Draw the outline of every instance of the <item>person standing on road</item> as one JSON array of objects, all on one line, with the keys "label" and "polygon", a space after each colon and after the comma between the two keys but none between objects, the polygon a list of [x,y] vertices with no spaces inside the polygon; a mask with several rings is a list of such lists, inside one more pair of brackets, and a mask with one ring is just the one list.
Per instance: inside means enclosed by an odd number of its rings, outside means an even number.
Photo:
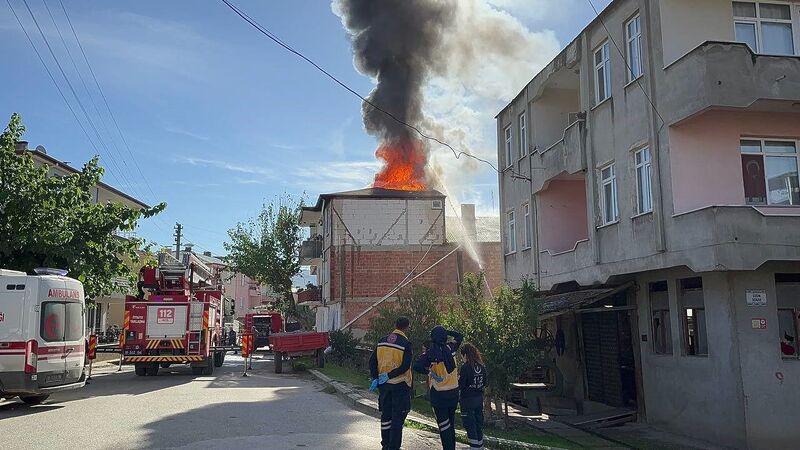
[{"label": "person standing on road", "polygon": [[[463,337],[460,333],[446,330],[443,326],[436,326],[431,331],[431,344],[425,353],[420,356],[413,366],[414,371],[428,375],[430,389],[429,394],[431,403],[437,420],[441,442],[444,450],[455,450],[455,411],[459,401],[458,378],[455,356],[461,344]],[[448,342],[448,337],[453,337],[453,341]]]},{"label": "person standing on road", "polygon": [[470,449],[483,449],[483,424],[484,420],[483,411],[483,395],[485,386],[488,381],[488,374],[479,351],[474,345],[467,343],[461,348],[461,353],[464,357],[465,361],[460,370],[459,379],[460,401],[462,418],[462,422],[467,433]]},{"label": "person standing on road", "polygon": [[411,371],[412,353],[412,346],[405,333],[411,325],[407,317],[400,317],[396,320],[394,332],[380,339],[370,358],[370,372],[372,380],[370,391],[379,390],[379,409],[381,413],[381,444],[383,450],[399,450],[401,446],[404,422],[411,408],[411,397],[412,375]]}]

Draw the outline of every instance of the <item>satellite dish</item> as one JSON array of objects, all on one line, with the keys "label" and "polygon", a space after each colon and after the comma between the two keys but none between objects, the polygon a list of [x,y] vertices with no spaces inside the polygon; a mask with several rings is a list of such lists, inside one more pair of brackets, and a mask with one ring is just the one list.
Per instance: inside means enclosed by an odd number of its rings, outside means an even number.
[{"label": "satellite dish", "polygon": [[41,153],[46,154],[47,154],[47,152],[44,146],[40,145],[39,145],[37,146],[36,146],[35,150]]}]

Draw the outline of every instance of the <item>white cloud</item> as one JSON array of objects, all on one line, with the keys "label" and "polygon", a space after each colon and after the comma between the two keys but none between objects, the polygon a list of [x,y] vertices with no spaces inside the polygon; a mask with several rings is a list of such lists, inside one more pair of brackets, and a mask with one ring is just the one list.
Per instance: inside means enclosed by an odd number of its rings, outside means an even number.
[{"label": "white cloud", "polygon": [[266,168],[253,166],[247,166],[237,163],[219,160],[182,156],[184,157],[179,157],[177,161],[187,163],[191,165],[209,167],[222,169],[228,171],[271,177],[275,175],[274,171]]},{"label": "white cloud", "polygon": [[313,164],[301,165],[289,171],[297,186],[302,187],[306,192],[313,193],[335,192],[365,188],[370,185],[381,165],[380,161],[340,161],[336,162],[317,162]]},{"label": "white cloud", "polygon": [[166,126],[165,131],[175,134],[186,136],[194,139],[204,141],[208,141],[210,138],[207,136],[199,134],[193,132],[179,127],[173,126]]}]

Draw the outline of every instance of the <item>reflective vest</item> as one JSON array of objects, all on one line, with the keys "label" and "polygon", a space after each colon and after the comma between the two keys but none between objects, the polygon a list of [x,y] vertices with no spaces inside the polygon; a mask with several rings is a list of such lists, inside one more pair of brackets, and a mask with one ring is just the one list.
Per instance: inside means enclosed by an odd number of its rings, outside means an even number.
[{"label": "reflective vest", "polygon": [[[394,330],[391,334],[381,339],[376,348],[376,353],[378,369],[378,373],[387,373],[401,366],[406,351],[411,351],[409,341],[405,334],[399,330]],[[392,384],[399,384],[405,382],[410,388],[412,385],[412,374],[410,366],[409,370],[396,377],[389,379],[387,383]]]},{"label": "reflective vest", "polygon": [[428,381],[431,388],[437,391],[450,391],[448,390],[458,389],[458,371],[455,367],[452,372],[448,373],[444,362],[437,362],[432,364],[430,368],[431,374],[435,374],[439,377],[444,377],[443,381],[439,382],[434,379],[430,373]]}]

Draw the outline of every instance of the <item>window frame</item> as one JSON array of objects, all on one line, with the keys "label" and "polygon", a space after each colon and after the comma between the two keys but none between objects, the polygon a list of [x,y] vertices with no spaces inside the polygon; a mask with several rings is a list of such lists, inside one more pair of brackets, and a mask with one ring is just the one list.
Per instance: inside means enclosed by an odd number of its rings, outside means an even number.
[{"label": "window frame", "polygon": [[[677,279],[678,301],[682,333],[681,339],[682,355],[690,357],[708,357],[710,353],[708,338],[708,334],[707,317],[705,305],[705,290],[703,286],[703,278],[699,276],[695,277],[689,277]],[[703,327],[705,331],[705,353],[698,353],[698,347],[695,343],[695,353],[690,353],[691,347],[689,329],[689,317],[693,317],[695,325],[695,340],[697,337],[699,328],[697,324],[697,311],[703,311]],[[700,279],[700,290],[702,294],[702,307],[692,306],[686,306],[684,299],[684,291],[693,290],[698,290],[694,288],[685,289],[682,284],[686,280]],[[688,310],[692,310],[692,314],[688,315]]]},{"label": "window frame", "polygon": [[[669,356],[673,355],[672,330],[672,326],[671,307],[669,295],[669,281],[663,280],[648,283],[648,300],[650,311],[650,322],[652,341],[651,350],[653,354]],[[655,308],[652,296],[653,292],[662,292],[653,289],[654,285],[662,283],[667,287],[665,291],[667,304],[666,309],[662,308]],[[654,321],[656,313],[659,313],[659,317],[662,325],[661,329],[664,330],[663,342],[665,347],[661,352],[657,345],[658,343],[657,334]],[[664,326],[664,317],[666,316],[668,320],[668,326]]]},{"label": "window frame", "polygon": [[[598,169],[599,173],[600,188],[601,222],[601,226],[613,224],[618,222],[620,217],[619,208],[619,201],[615,163],[611,162],[602,166]],[[614,217],[610,218],[606,217],[607,209],[607,203],[605,188],[607,185],[611,185],[611,193],[613,201],[613,211]],[[604,178],[603,173],[605,169],[611,169],[609,178]]]},{"label": "window frame", "polygon": [[528,147],[527,124],[527,115],[525,110],[518,115],[519,141],[519,154],[521,159],[528,155]]},{"label": "window frame", "polygon": [[[733,10],[734,39],[737,39],[736,32],[736,25],[742,24],[754,25],[755,29],[756,47],[753,52],[759,54],[781,56],[800,56],[800,33],[798,30],[798,16],[800,16],[800,10],[796,10],[796,3],[778,0],[779,1],[768,1],[752,0],[748,1],[740,0],[732,1],[732,6],[734,2],[754,4],[756,17],[750,17],[736,16]],[[778,54],[766,53],[763,48],[764,44],[763,33],[763,22],[787,24],[791,26],[791,40],[794,51],[790,54]],[[790,19],[761,18],[761,4],[789,6]]]},{"label": "window frame", "polygon": [[[40,311],[38,336],[44,341],[50,343],[74,342],[83,339],[83,332],[86,325],[85,309],[82,303],[67,301],[46,301],[41,303]],[[47,312],[51,304],[61,307],[62,316],[61,327],[61,339],[52,339],[45,335],[45,327],[48,316]],[[78,314],[80,322],[77,327],[73,330],[78,332],[77,338],[69,331],[72,330],[70,309],[75,309],[67,305],[75,305],[78,309]]]},{"label": "window frame", "polygon": [[[606,40],[598,46],[592,53],[592,61],[594,65],[595,106],[600,104],[612,97],[612,85],[611,72],[612,72],[610,56],[611,57],[609,41]],[[600,98],[600,86],[599,77],[600,69],[603,69],[604,81],[605,97]],[[597,63],[597,54],[601,52],[601,61]]]},{"label": "window frame", "polygon": [[511,209],[506,212],[506,236],[507,234],[506,242],[506,255],[510,255],[516,253],[517,249],[516,234],[516,217],[514,209]]},{"label": "window frame", "polygon": [[532,248],[532,226],[530,210],[530,204],[531,203],[527,202],[522,205],[522,208],[525,225],[524,245],[523,250],[528,250]]},{"label": "window frame", "polygon": [[[792,193],[789,191],[789,205],[777,203],[770,203],[769,186],[767,172],[767,158],[794,158],[799,180],[800,182],[800,140],[788,138],[786,139],[741,136],[739,148],[740,152],[740,162],[743,156],[760,156],[762,161],[763,178],[765,197],[765,202],[761,203],[749,202],[745,191],[745,204],[749,206],[794,207],[800,207],[800,201],[796,204],[792,204]],[[794,144],[795,152],[791,153],[767,152],[767,142],[790,142]],[[758,141],[760,146],[761,152],[743,151],[742,149],[744,141]],[[745,172],[743,168],[742,174],[743,190],[744,188]],[[800,185],[795,188],[800,190]]]},{"label": "window frame", "polygon": [[[626,52],[626,63],[627,80],[630,83],[638,79],[644,75],[642,40],[641,15],[638,11],[635,15],[625,22]],[[632,59],[632,50],[631,46],[635,43],[636,45],[636,50],[638,54],[638,64],[635,68]],[[637,22],[637,35],[630,35],[630,25],[635,22]],[[638,69],[638,73],[634,73],[634,69]]]},{"label": "window frame", "polygon": [[[646,146],[639,149],[634,152],[634,160],[637,204],[637,215],[641,215],[653,212],[652,179],[652,157],[649,146]],[[646,184],[649,209],[644,209],[643,200],[642,195],[645,193],[640,190],[640,179],[642,169],[646,169]],[[641,162],[638,162],[638,155],[647,155],[647,159],[641,158]],[[642,181],[641,186],[645,187],[644,181]]]},{"label": "window frame", "polygon": [[512,167],[513,163],[513,132],[512,127],[513,126],[509,125],[504,128],[504,135],[506,164],[506,168]]}]

